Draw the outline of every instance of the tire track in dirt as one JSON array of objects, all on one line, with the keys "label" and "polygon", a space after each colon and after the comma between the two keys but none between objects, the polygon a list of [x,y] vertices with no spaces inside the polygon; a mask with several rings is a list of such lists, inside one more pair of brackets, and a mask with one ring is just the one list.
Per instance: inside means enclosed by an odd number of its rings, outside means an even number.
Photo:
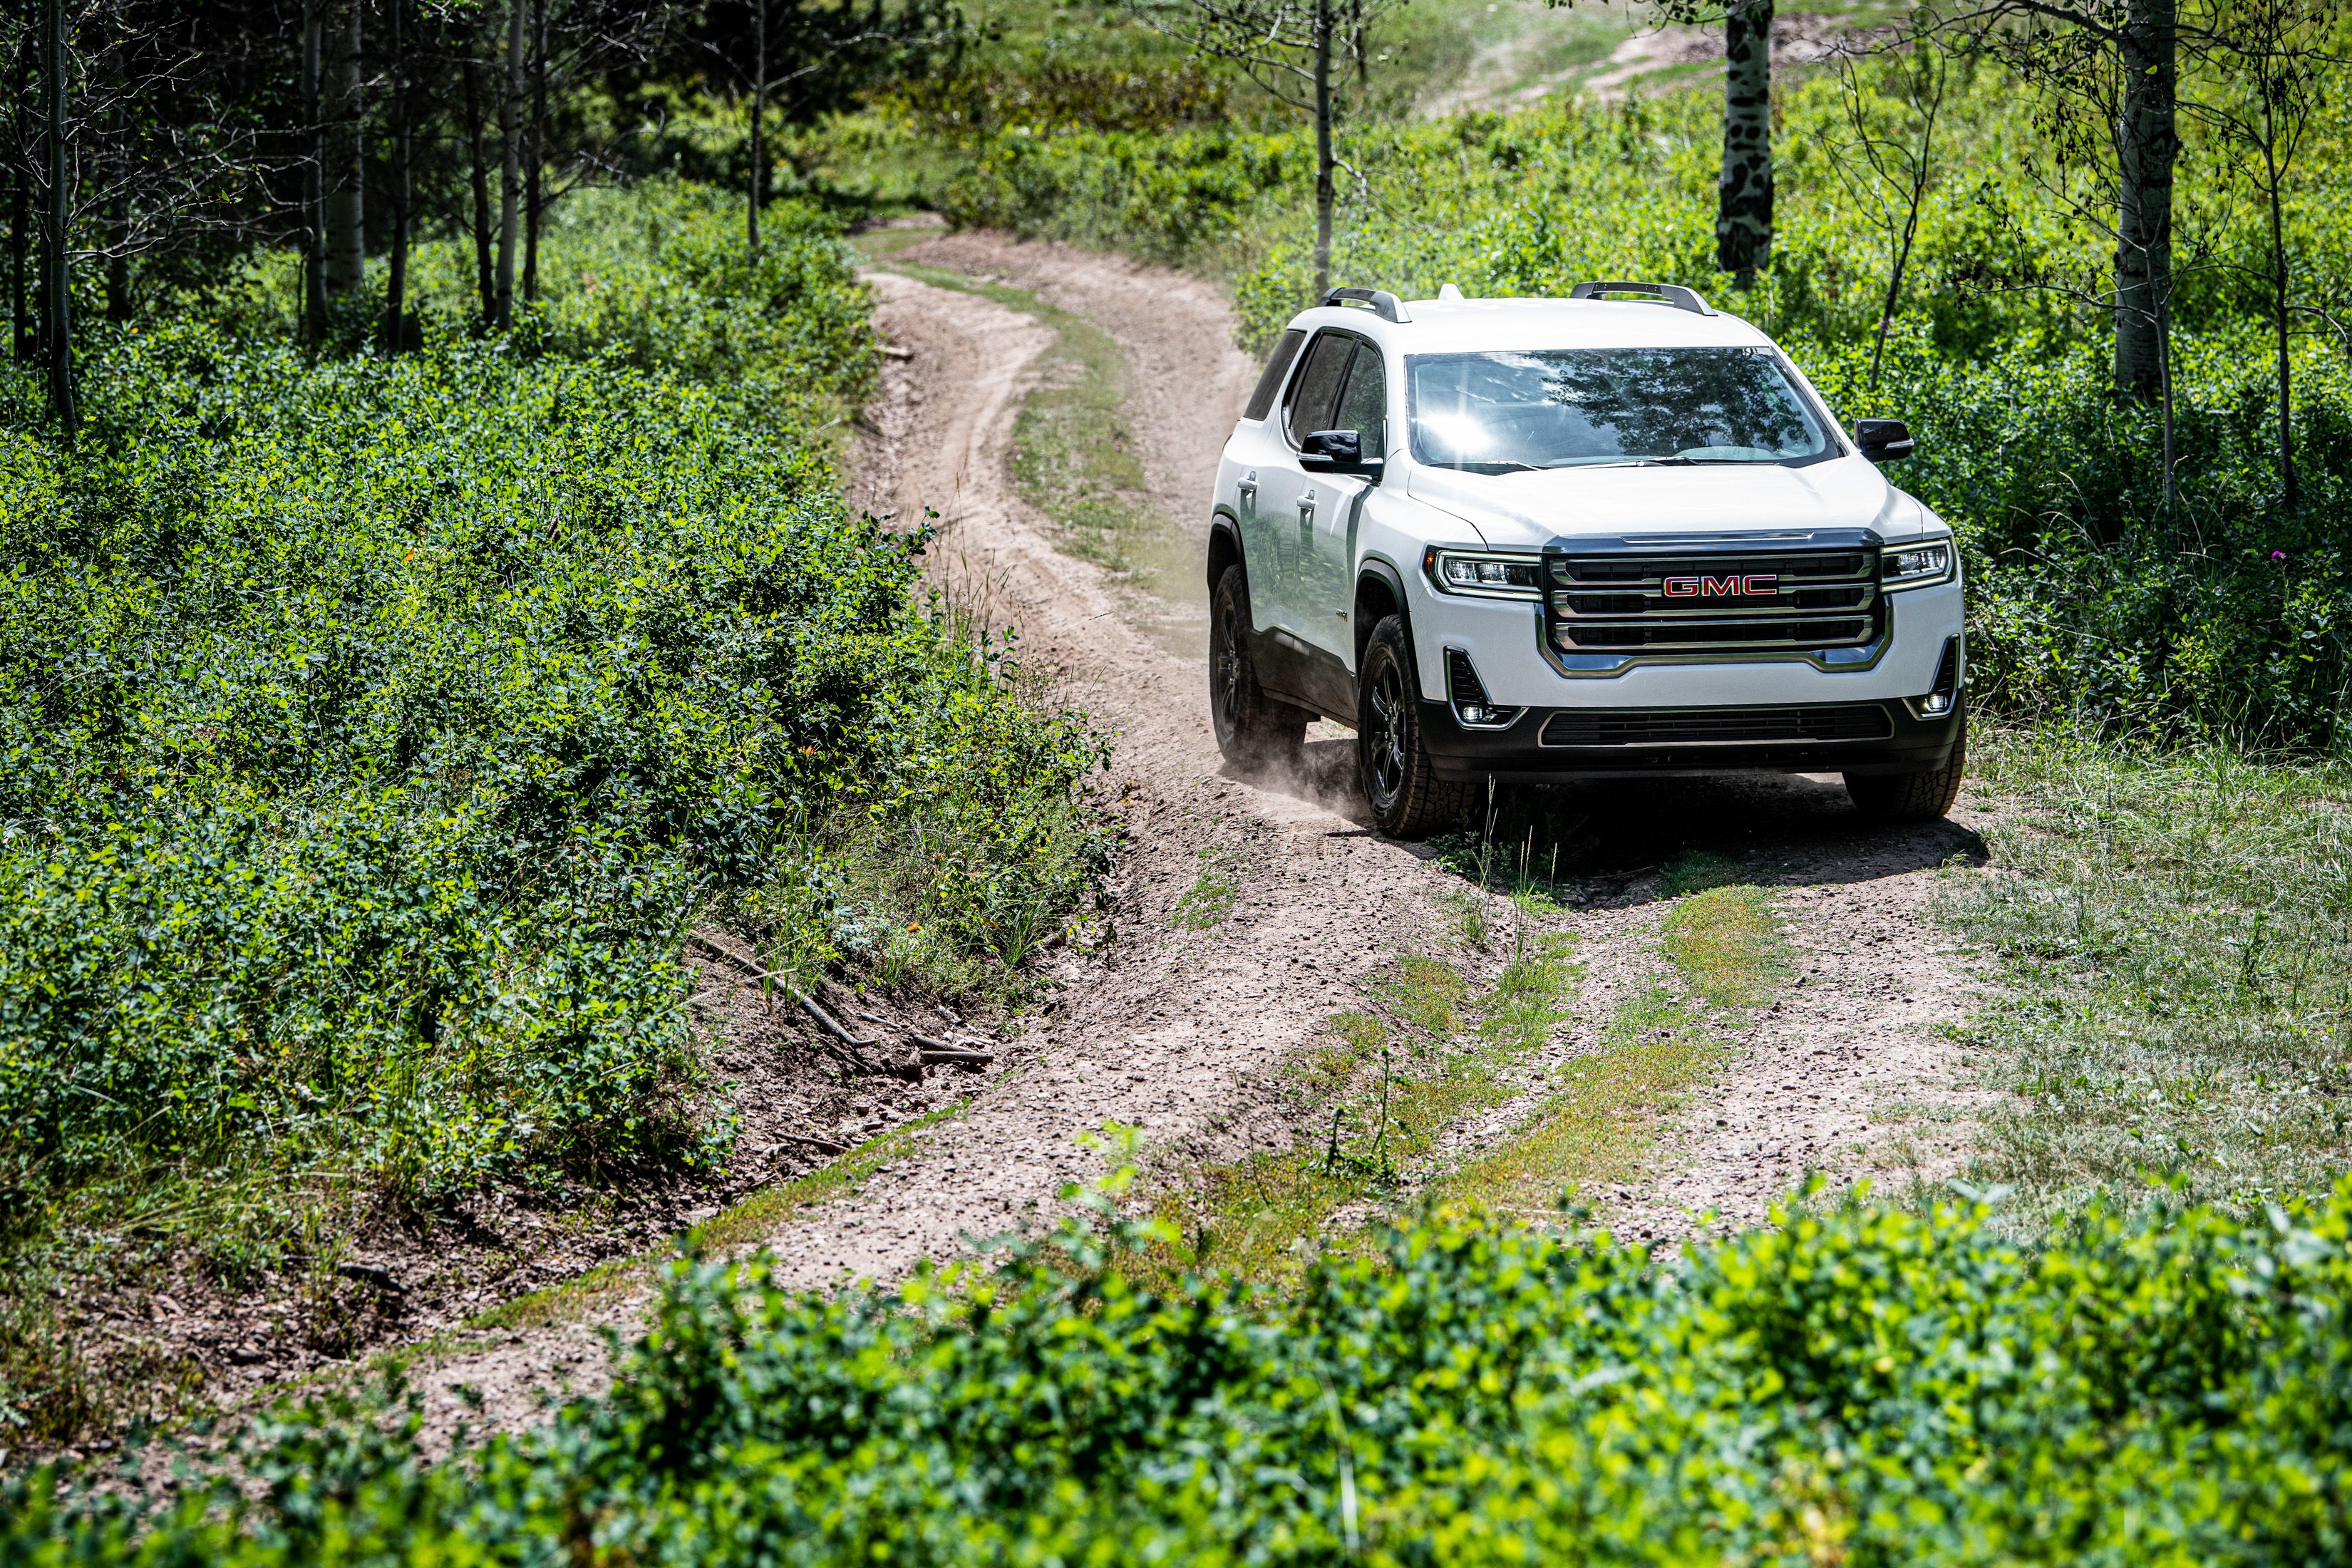
[{"label": "tire track in dirt", "polygon": [[[1055,526],[1021,500],[1009,471],[1013,421],[1052,332],[1024,311],[883,268],[872,271],[877,326],[894,352],[862,430],[850,499],[876,514],[940,515],[933,562],[954,593],[1021,635],[1022,658],[1114,736],[1111,795],[1125,839],[1110,895],[1114,940],[1094,957],[1062,959],[1057,998],[980,1084],[961,1114],[919,1131],[914,1153],[876,1171],[853,1194],[793,1219],[764,1240],[783,1281],[814,1288],[854,1277],[883,1280],[1053,1212],[1064,1184],[1099,1173],[1103,1158],[1078,1140],[1111,1119],[1138,1126],[1165,1162],[1214,1161],[1288,1137],[1270,1088],[1275,1072],[1399,952],[1444,947],[1466,885],[1429,862],[1428,851],[1370,835],[1353,788],[1353,738],[1319,725],[1294,777],[1237,778],[1218,755],[1207,721],[1205,664],[1143,629],[1166,610],[1054,547]],[[1738,1059],[1690,1095],[1640,1184],[1590,1196],[1622,1233],[1664,1242],[1688,1232],[1695,1210],[1748,1224],[1812,1167],[1853,1174],[1948,1171],[1962,1145],[1889,1130],[1895,1103],[1965,1108],[1946,1024],[1968,1000],[1949,948],[1923,915],[1937,866],[1976,847],[1965,825],[1874,834],[1859,828],[1833,780],[1766,777],[1579,785],[1567,802],[1599,826],[1567,924],[1591,983],[1552,1058],[1594,1048],[1614,1003],[1655,970],[1660,864],[1692,848],[1737,858],[1777,894],[1802,982],[1737,1038]],[[1154,499],[1181,529],[1204,537],[1207,479],[1255,371],[1232,346],[1231,316],[1216,289],[1197,279],[1053,246],[971,233],[929,239],[898,254],[905,260],[1019,287],[1108,330],[1129,361],[1129,426],[1139,434]],[[600,1331],[641,1318],[643,1292],[606,1302],[585,1320],[455,1352],[422,1374],[429,1427],[521,1425],[554,1393],[593,1390],[607,1377]],[[1205,933],[1170,920],[1208,852],[1222,857],[1241,885],[1232,917]],[[1464,1153],[1507,1136],[1544,1098],[1538,1085],[1454,1141]]]}]

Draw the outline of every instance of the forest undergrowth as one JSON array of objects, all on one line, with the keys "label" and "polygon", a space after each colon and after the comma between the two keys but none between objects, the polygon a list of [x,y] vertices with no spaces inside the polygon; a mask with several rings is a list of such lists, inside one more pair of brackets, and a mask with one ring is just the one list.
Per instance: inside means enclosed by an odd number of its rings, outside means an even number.
[{"label": "forest undergrowth", "polygon": [[562,1204],[648,1173],[714,1173],[730,1159],[730,1121],[688,1015],[683,937],[698,921],[729,924],[788,976],[845,970],[914,994],[1003,1006],[1024,993],[1023,963],[1084,913],[1105,849],[1084,785],[1100,742],[1019,670],[1017,650],[927,596],[922,538],[842,512],[828,434],[866,393],[874,360],[866,295],[831,219],[780,206],[756,261],[709,194],[663,184],[572,202],[546,243],[547,302],[504,340],[467,332],[457,247],[421,253],[425,342],[401,356],[296,341],[289,272],[262,259],[241,283],[99,338],[84,365],[85,429],[71,447],[43,428],[29,377],[0,385],[0,1418],[29,1437],[71,1434],[171,1370],[85,1365],[76,1320],[114,1281],[191,1263],[227,1288],[266,1269],[331,1279],[352,1227],[383,1205],[420,1216],[489,1182]]}]

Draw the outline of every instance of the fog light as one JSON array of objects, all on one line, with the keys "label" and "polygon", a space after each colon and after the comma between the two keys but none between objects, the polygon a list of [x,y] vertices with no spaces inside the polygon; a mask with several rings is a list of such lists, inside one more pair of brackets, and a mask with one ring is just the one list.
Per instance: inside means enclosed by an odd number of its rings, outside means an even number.
[{"label": "fog light", "polygon": [[1948,690],[1929,694],[1919,700],[1918,709],[1923,717],[1939,717],[1950,712],[1955,695]]}]

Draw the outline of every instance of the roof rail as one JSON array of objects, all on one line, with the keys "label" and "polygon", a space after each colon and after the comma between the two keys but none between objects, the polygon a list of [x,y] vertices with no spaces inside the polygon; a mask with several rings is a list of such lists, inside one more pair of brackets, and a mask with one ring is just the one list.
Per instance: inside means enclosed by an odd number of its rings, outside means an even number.
[{"label": "roof rail", "polygon": [[1403,323],[1412,321],[1399,297],[1391,291],[1354,287],[1330,288],[1318,303],[1325,307],[1354,303],[1368,305],[1376,315],[1391,322]]},{"label": "roof rail", "polygon": [[1630,294],[1642,297],[1648,302],[1660,303],[1696,314],[1710,316],[1717,314],[1695,290],[1676,285],[1625,281],[1590,281],[1574,284],[1569,298],[1575,300],[1598,299],[1613,294]]}]

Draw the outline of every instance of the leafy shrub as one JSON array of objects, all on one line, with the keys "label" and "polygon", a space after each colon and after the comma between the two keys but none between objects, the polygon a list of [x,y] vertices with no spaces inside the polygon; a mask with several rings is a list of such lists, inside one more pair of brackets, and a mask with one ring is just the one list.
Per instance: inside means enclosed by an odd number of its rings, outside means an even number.
[{"label": "leafy shrub", "polygon": [[[918,986],[993,984],[1083,896],[1098,854],[1077,788],[1099,751],[1076,717],[1041,710],[1003,658],[923,602],[919,538],[845,516],[807,425],[860,390],[873,353],[845,251],[814,216],[780,212],[775,247],[751,266],[678,193],[656,191],[550,251],[574,281],[510,342],[438,332],[421,353],[318,357],[269,333],[194,322],[117,336],[88,365],[86,436],[69,451],[42,437],[28,387],[16,383],[0,418],[0,1171],[14,1209],[108,1171],[327,1168],[427,1201],[496,1173],[716,1161],[728,1135],[704,1105],[678,950],[685,927],[716,903],[753,912],[776,952],[805,972],[845,957],[897,954],[890,978]],[[914,822],[942,824],[955,857],[892,884],[871,876],[880,845]]]},{"label": "leafy shrub", "polygon": [[2161,430],[2155,412],[2112,394],[2105,345],[2088,342],[2062,353],[2023,343],[1978,362],[1939,357],[1916,334],[1893,347],[1881,387],[1866,389],[1867,345],[1853,342],[1799,350],[1831,402],[1847,416],[1901,415],[1919,435],[1919,457],[1891,478],[1956,523],[1971,580],[1971,693],[1979,702],[2037,719],[2066,717],[2168,738],[2202,733],[2263,747],[2330,748],[2352,709],[2352,654],[2342,631],[2352,610],[2352,567],[2342,544],[2352,518],[2352,370],[2315,348],[2299,355],[2299,446],[2305,495],[2293,509],[2278,497],[2271,385],[2259,335],[2243,330],[2176,336],[2179,497],[2168,505],[2162,488]]},{"label": "leafy shrub", "polygon": [[208,1514],[203,1499],[146,1521],[64,1503],[42,1477],[8,1497],[7,1560],[540,1562],[561,1556],[662,1562],[1851,1563],[2311,1563],[2343,1559],[2352,1185],[2315,1205],[2244,1221],[2203,1209],[2095,1210],[2063,1243],[2022,1251],[1982,1205],[1794,1214],[1656,1270],[1640,1250],[1436,1216],[1392,1234],[1381,1257],[1325,1260],[1290,1297],[1260,1297],[1223,1278],[1189,1278],[1160,1294],[1129,1281],[1119,1251],[1078,1230],[988,1275],[919,1279],[894,1297],[791,1296],[763,1268],[678,1264],[652,1331],[626,1356],[612,1394],[428,1473],[404,1435],[298,1420],[255,1467],[269,1493]]},{"label": "leafy shrub", "polygon": [[942,208],[958,226],[986,226],[1129,249],[1160,261],[1192,260],[1230,241],[1247,218],[1295,179],[1296,138],[1278,133],[1187,129],[1166,134],[1131,132],[1039,132],[1020,127],[983,141],[971,165],[947,184]]}]

